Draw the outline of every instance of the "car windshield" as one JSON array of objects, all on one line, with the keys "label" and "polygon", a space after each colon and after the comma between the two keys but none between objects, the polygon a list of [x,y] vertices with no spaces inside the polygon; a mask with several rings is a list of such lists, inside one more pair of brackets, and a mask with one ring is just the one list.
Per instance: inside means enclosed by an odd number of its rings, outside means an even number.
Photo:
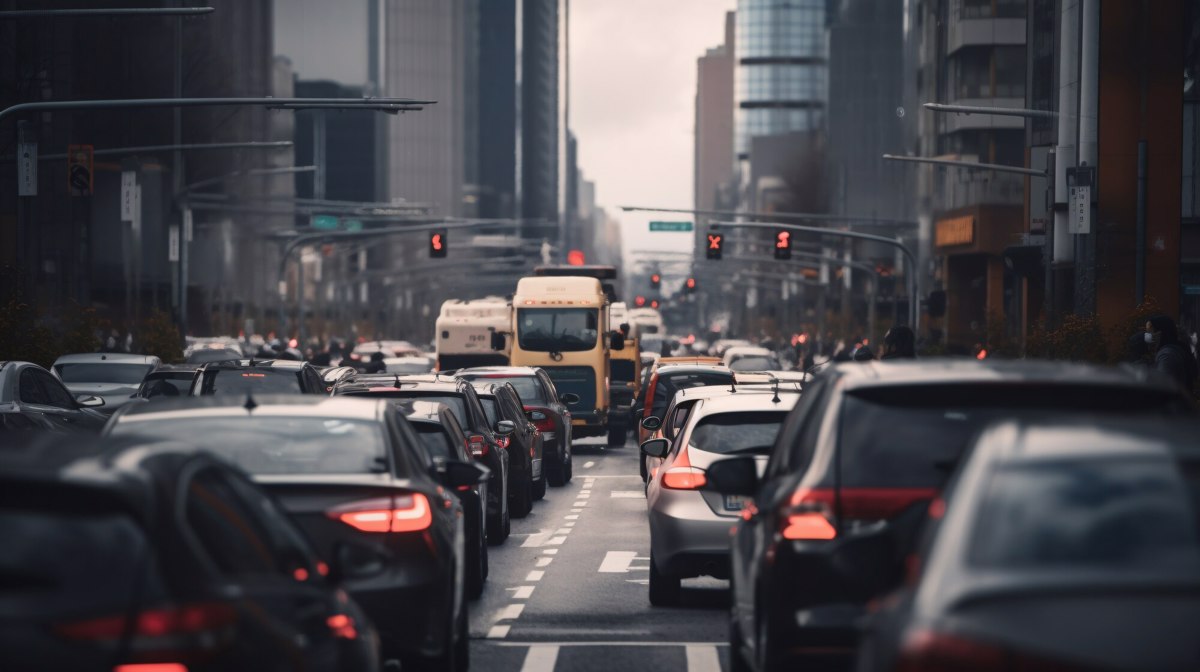
[{"label": "car windshield", "polygon": [[65,384],[82,383],[97,383],[139,385],[153,366],[145,364],[86,363],[76,364],[59,364],[54,367],[62,380]]},{"label": "car windshield", "polygon": [[188,396],[192,385],[194,374],[185,372],[173,373],[155,373],[149,374],[137,394],[142,398]]},{"label": "car windshield", "polygon": [[1060,384],[963,385],[893,386],[857,391],[848,395],[841,413],[840,464],[841,485],[852,487],[887,485],[894,487],[941,487],[973,436],[991,421],[1015,415],[1030,417],[1094,410],[1117,413],[1172,412],[1179,397],[1169,392],[1138,387],[1108,387]]},{"label": "car windshield", "polygon": [[517,310],[518,342],[522,350],[538,352],[565,352],[590,350],[596,346],[598,334],[598,310],[582,308],[538,308]]},{"label": "car windshield", "polygon": [[1006,467],[991,476],[978,510],[968,554],[970,564],[981,567],[1024,569],[1077,568],[1179,574],[1200,577],[1200,464],[1180,465],[1170,459],[1140,459],[1076,460]]},{"label": "car windshield", "polygon": [[759,356],[747,356],[736,359],[729,365],[730,369],[736,371],[760,371],[777,370],[781,368],[779,361],[775,357]]},{"label": "car windshield", "polygon": [[277,370],[265,368],[243,369],[239,368],[233,369],[216,368],[203,371],[199,394],[203,395],[287,393],[300,393],[304,391],[302,386],[303,378],[299,371],[291,370]]},{"label": "car windshield", "polygon": [[250,473],[258,475],[307,474],[354,474],[387,472],[382,424],[373,421],[323,417],[268,416],[249,414],[225,417],[173,415],[163,419],[128,416],[111,428],[113,436],[133,435],[161,439],[175,439],[185,436],[194,438],[195,443],[216,453]]},{"label": "car windshield", "polygon": [[469,381],[477,381],[501,383],[510,383],[516,390],[523,403],[529,404],[538,403],[543,404],[547,402],[546,397],[538,380],[532,376],[507,376],[491,374],[466,374],[459,377]]},{"label": "car windshield", "polygon": [[692,430],[688,443],[689,447],[712,453],[765,455],[769,454],[787,412],[754,411],[756,412],[731,412],[708,415],[699,420]]},{"label": "car windshield", "polygon": [[453,459],[453,454],[449,438],[441,425],[429,422],[413,422],[412,424],[431,459],[437,461],[445,461]]}]

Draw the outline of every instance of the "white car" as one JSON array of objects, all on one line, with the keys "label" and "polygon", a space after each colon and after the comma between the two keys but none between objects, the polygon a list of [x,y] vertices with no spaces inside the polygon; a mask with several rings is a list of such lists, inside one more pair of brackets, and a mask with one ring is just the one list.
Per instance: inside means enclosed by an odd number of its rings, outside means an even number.
[{"label": "white car", "polygon": [[104,414],[111,414],[130,401],[147,374],[162,364],[161,360],[154,356],[120,353],[85,353],[60,356],[52,365],[52,374],[59,378],[73,395],[86,394],[102,398],[105,403],[100,409]]},{"label": "white car", "polygon": [[723,355],[722,364],[734,371],[762,371],[777,370],[782,368],[778,358],[770,349],[754,346],[738,346],[728,348]]}]

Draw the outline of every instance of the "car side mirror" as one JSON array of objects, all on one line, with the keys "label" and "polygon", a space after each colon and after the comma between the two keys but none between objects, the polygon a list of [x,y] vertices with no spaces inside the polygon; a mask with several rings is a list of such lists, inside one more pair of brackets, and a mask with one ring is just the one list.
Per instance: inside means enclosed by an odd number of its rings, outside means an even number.
[{"label": "car side mirror", "polygon": [[610,349],[619,351],[624,349],[625,343],[624,335],[619,332],[611,332],[609,337],[610,339]]},{"label": "car side mirror", "polygon": [[662,427],[662,419],[656,416],[650,416],[643,419],[641,423],[642,428],[650,432],[656,431]]},{"label": "car side mirror", "polygon": [[104,399],[98,396],[85,394],[77,395],[75,399],[80,406],[90,408],[97,408],[105,405]]},{"label": "car side mirror", "polygon": [[661,458],[665,457],[669,451],[670,447],[670,442],[666,439],[659,438],[648,440],[641,444],[641,451],[650,457]]},{"label": "car side mirror", "polygon": [[490,469],[480,464],[452,460],[446,462],[442,470],[442,477],[443,485],[453,488],[472,487],[486,480],[490,474]]},{"label": "car side mirror", "polygon": [[560,400],[565,404],[569,406],[577,404],[582,400],[577,394],[568,392],[560,395]]},{"label": "car side mirror", "polygon": [[492,331],[490,335],[490,345],[492,350],[497,351],[503,351],[506,346],[506,341],[503,333]]},{"label": "car side mirror", "polygon": [[516,431],[516,424],[510,420],[501,420],[496,423],[495,432],[501,436],[506,436],[510,435]]},{"label": "car side mirror", "polygon": [[759,484],[756,461],[754,457],[747,456],[720,460],[710,464],[707,470],[707,483],[702,489],[716,492],[727,495],[735,495],[752,496],[757,492]]},{"label": "car side mirror", "polygon": [[630,332],[631,327],[630,327],[629,323],[621,323],[617,329],[624,334],[628,335]]}]

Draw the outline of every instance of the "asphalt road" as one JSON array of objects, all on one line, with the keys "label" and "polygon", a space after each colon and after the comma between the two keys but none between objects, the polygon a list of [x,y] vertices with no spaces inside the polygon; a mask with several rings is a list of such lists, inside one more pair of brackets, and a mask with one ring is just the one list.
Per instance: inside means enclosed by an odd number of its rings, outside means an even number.
[{"label": "asphalt road", "polygon": [[575,442],[573,481],[562,488],[551,488],[526,519],[513,520],[511,537],[502,546],[490,548],[490,573],[482,599],[471,603],[471,669],[506,672],[681,670],[711,672],[728,669],[728,583],[708,578],[685,580],[680,608],[651,607],[647,594],[650,542],[635,443],[630,439],[623,448],[607,449],[594,439]]}]

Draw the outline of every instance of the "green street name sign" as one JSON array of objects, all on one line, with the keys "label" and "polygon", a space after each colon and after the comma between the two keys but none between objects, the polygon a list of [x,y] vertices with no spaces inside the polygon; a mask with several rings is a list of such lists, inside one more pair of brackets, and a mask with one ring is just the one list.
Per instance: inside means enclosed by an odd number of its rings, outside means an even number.
[{"label": "green street name sign", "polygon": [[649,224],[649,230],[652,232],[689,232],[693,231],[693,222],[689,221],[651,221]]},{"label": "green street name sign", "polygon": [[336,216],[320,215],[311,216],[311,227],[315,229],[326,230],[337,230],[339,227],[339,220]]}]

